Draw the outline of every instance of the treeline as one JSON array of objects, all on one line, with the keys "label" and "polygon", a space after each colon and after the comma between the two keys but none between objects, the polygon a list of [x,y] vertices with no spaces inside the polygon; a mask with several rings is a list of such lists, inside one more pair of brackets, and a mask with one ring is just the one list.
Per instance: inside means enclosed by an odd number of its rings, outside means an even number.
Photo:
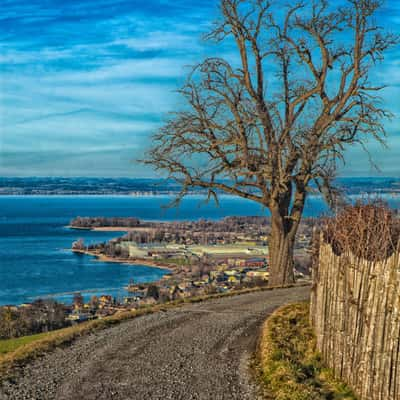
[{"label": "treeline", "polygon": [[[100,250],[103,254],[113,257],[129,258],[129,252],[122,242],[134,242],[138,244],[171,243],[182,245],[203,245],[232,244],[241,239],[253,241],[261,245],[266,245],[271,227],[269,217],[255,216],[241,216],[239,217],[227,217],[217,221],[202,219],[194,221],[144,222],[135,217],[127,218],[78,217],[71,222],[71,226],[88,228],[106,226],[136,227],[147,228],[129,231],[123,236],[105,243],[89,246],[89,250]],[[316,221],[308,217],[302,221],[298,233],[311,237],[312,229]],[[81,240],[74,243],[73,248],[79,250],[87,248]]]},{"label": "treeline", "polygon": [[[211,245],[221,243],[228,244],[237,242],[239,236],[250,236],[252,240],[264,240],[265,236],[269,234],[270,230],[270,219],[267,217],[249,216],[245,217],[227,217],[217,221],[202,219],[195,221],[145,222],[133,217],[78,217],[71,221],[70,226],[78,228],[111,227],[145,227],[149,229],[141,230],[131,231],[120,238],[104,243],[92,246],[89,246],[89,250],[101,250],[105,255],[128,257],[126,249],[120,249],[120,243],[126,241],[135,242],[139,244],[162,243],[172,243],[186,245]],[[85,249],[83,241],[78,241],[73,244],[74,249],[81,250]]]},{"label": "treeline", "polygon": [[141,244],[154,243],[161,243],[163,242],[190,245],[211,245],[221,243],[228,244],[237,242],[239,236],[250,236],[252,240],[259,240],[269,234],[270,230],[269,218],[265,217],[228,217],[223,219],[215,221],[203,219],[195,221],[177,221],[148,224],[153,228],[145,231],[133,231],[126,234],[123,239]]},{"label": "treeline", "polygon": [[88,245],[88,251],[96,251],[109,257],[118,258],[124,258],[129,259],[129,250],[125,247],[121,246],[122,239],[121,238],[117,239],[113,239],[112,241]]},{"label": "treeline", "polygon": [[37,300],[30,305],[19,307],[14,307],[6,306],[0,307],[0,339],[6,339],[13,338],[40,333],[62,328],[71,324],[66,319],[66,310],[65,306],[53,300]]},{"label": "treeline", "polygon": [[128,241],[135,242],[139,244],[162,243],[171,243],[183,245],[214,245],[219,243],[230,244],[237,242],[236,233],[232,231],[220,232],[213,232],[211,227],[210,231],[202,231],[198,232],[187,229],[182,229],[180,230],[168,227],[163,227],[160,229],[155,229],[151,231],[137,231],[129,232],[122,237],[122,241]]},{"label": "treeline", "polygon": [[80,217],[78,216],[70,222],[70,226],[75,227],[91,228],[96,227],[133,227],[144,226],[155,229],[160,228],[167,230],[190,230],[198,232],[203,232],[212,229],[213,232],[248,232],[249,228],[256,227],[262,232],[266,231],[270,224],[270,217],[251,216],[227,217],[216,221],[204,219],[200,219],[196,221],[182,221],[160,222],[144,222],[135,217]]},{"label": "treeline", "polygon": [[181,230],[195,232],[203,232],[224,233],[228,232],[237,233],[257,233],[264,234],[269,232],[270,222],[270,217],[248,216],[238,217],[226,217],[220,220],[212,221],[214,220],[201,219],[194,221],[177,221],[158,223],[152,223],[153,226],[157,227],[161,227],[165,230]]},{"label": "treeline", "polygon": [[[158,222],[141,221],[139,218],[133,217],[77,217],[70,222],[70,226],[78,228],[113,227],[127,227],[134,228],[139,226],[149,228],[148,233],[132,233],[132,237],[134,236],[138,238],[137,243],[146,243],[151,241],[159,242],[163,240],[165,235],[170,236],[174,232],[183,232],[188,233],[194,236],[211,233],[216,234],[223,233],[225,238],[227,233],[236,234],[250,234],[255,237],[270,234],[270,217],[258,216],[233,216],[231,217],[226,217],[220,220],[215,220],[200,219],[196,221],[180,221]],[[316,223],[316,219],[312,218],[303,218],[301,224],[299,232],[309,232]]]},{"label": "treeline", "polygon": [[77,217],[70,222],[70,227],[83,228],[108,227],[136,227],[140,225],[140,221],[138,218],[130,217]]}]

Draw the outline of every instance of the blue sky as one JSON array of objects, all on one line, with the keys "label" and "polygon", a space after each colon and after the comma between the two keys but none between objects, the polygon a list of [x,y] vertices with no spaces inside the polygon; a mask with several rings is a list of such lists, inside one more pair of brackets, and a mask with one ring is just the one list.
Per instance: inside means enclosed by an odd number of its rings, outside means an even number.
[{"label": "blue sky", "polygon": [[[179,98],[174,91],[181,85],[189,66],[217,50],[201,40],[201,35],[208,30],[217,13],[217,0],[141,0],[29,0],[2,0],[0,20],[0,176],[111,176],[154,177],[154,171],[135,162],[151,143],[149,138],[167,117],[167,113],[179,108]],[[368,147],[382,170],[379,174],[370,167],[367,156],[359,149],[351,149],[347,155],[347,164],[341,174],[353,176],[371,175],[400,176],[400,48],[389,54],[374,76],[375,81],[392,85],[382,93],[387,107],[396,117],[387,124],[389,151],[373,143]],[[390,29],[400,31],[400,1],[388,0],[379,17],[379,22]]]}]

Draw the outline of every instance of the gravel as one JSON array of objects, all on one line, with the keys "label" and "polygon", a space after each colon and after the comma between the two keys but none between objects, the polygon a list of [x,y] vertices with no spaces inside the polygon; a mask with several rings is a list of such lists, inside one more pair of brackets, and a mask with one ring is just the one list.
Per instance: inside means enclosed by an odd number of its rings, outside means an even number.
[{"label": "gravel", "polygon": [[67,347],[57,349],[21,368],[12,380],[4,381],[0,386],[0,399],[43,399],[50,400],[133,399],[188,400],[257,399],[257,388],[249,368],[249,361],[254,353],[259,329],[266,317],[275,309],[283,304],[308,299],[309,287],[297,287],[248,294],[187,305],[171,310],[141,317],[81,338]]}]

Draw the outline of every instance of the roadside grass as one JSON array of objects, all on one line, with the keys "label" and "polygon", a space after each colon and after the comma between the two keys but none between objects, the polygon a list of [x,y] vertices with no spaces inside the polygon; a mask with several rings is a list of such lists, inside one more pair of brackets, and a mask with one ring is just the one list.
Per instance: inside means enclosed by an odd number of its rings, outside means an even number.
[{"label": "roadside grass", "polygon": [[352,400],[357,399],[348,386],[333,377],[332,371],[325,367],[320,355],[316,349],[316,342],[314,334],[309,322],[309,303],[297,303],[284,306],[275,311],[267,320],[263,326],[259,346],[259,360],[261,371],[261,377],[265,386],[267,398],[278,400]]},{"label": "roadside grass", "polygon": [[202,302],[211,299],[215,299],[262,291],[276,290],[282,288],[288,288],[296,286],[309,286],[309,282],[281,287],[261,287],[249,288],[231,292],[214,294],[181,299],[162,304],[158,304],[141,308],[137,310],[120,312],[108,317],[85,322],[74,326],[36,335],[22,337],[15,339],[0,340],[0,380],[4,379],[11,375],[13,368],[24,364],[60,346],[65,346],[71,343],[78,338],[91,333],[140,316],[161,311],[165,311],[185,304]]}]

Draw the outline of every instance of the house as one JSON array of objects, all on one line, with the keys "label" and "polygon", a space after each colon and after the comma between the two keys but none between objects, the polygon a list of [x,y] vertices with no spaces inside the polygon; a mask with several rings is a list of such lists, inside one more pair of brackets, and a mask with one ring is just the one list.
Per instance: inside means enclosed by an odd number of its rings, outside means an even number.
[{"label": "house", "polygon": [[110,305],[113,303],[113,299],[111,295],[103,295],[99,297],[99,304],[100,308]]},{"label": "house", "polygon": [[147,251],[144,249],[140,247],[134,242],[121,242],[121,246],[124,246],[128,250],[130,259],[131,258],[145,258],[147,255]]},{"label": "house", "polygon": [[233,276],[238,275],[238,271],[234,269],[230,269],[232,270],[228,270],[224,271],[224,274],[227,276]]},{"label": "house", "polygon": [[68,315],[67,320],[71,321],[72,322],[83,322],[95,318],[92,314],[84,312],[80,312],[79,310],[75,310],[70,314]]},{"label": "house", "polygon": [[265,269],[259,269],[257,270],[253,270],[246,273],[246,276],[247,280],[257,279],[257,278],[265,280],[268,280],[269,274],[269,272]]},{"label": "house", "polygon": [[228,277],[227,282],[230,284],[236,284],[240,283],[240,276],[232,275]]},{"label": "house", "polygon": [[268,259],[267,257],[264,257],[260,258],[252,258],[244,261],[244,267],[251,268],[263,268],[267,266],[268,264]]},{"label": "house", "polygon": [[170,295],[173,300],[190,296],[190,290],[188,289],[183,290],[178,286],[172,286],[170,289]]},{"label": "house", "polygon": [[193,283],[190,281],[185,281],[181,282],[177,285],[180,290],[183,291],[184,291],[192,287],[193,287]]},{"label": "house", "polygon": [[198,280],[200,281],[197,281],[193,282],[193,285],[198,288],[204,286],[208,284],[208,281]]},{"label": "house", "polygon": [[216,289],[218,290],[216,291],[220,293],[224,293],[228,291],[229,291],[229,287],[225,285],[218,285]]},{"label": "house", "polygon": [[133,304],[139,301],[142,297],[134,296],[127,296],[126,298],[125,296],[123,300],[124,304],[128,305]]},{"label": "house", "polygon": [[223,277],[224,274],[223,271],[219,271],[218,269],[217,271],[213,270],[215,271],[210,271],[210,278],[213,280],[219,280],[217,279]]}]

